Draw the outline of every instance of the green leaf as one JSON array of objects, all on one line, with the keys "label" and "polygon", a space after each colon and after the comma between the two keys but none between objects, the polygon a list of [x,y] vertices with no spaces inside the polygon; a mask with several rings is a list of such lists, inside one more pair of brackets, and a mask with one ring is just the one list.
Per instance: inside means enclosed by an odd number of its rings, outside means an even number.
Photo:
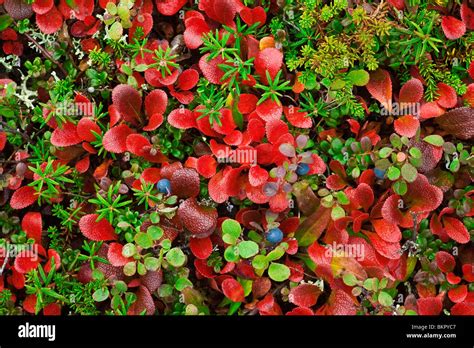
[{"label": "green leaf", "polygon": [[399,169],[396,167],[392,166],[388,168],[387,172],[387,176],[390,180],[394,181],[398,179],[399,178],[401,173]]},{"label": "green leaf", "polygon": [[107,287],[99,289],[98,289],[92,294],[92,298],[97,302],[101,302],[106,300],[109,296],[109,291]]},{"label": "green leaf", "polygon": [[408,182],[413,182],[416,180],[417,176],[418,173],[416,168],[412,165],[410,163],[406,163],[402,166],[401,170],[401,174],[404,179]]},{"label": "green leaf", "polygon": [[392,297],[386,292],[384,291],[380,291],[378,295],[378,302],[382,305],[388,307],[392,305],[393,301]]},{"label": "green leaf", "polygon": [[268,267],[268,263],[267,258],[263,255],[256,255],[252,261],[252,265],[255,269],[259,270],[263,270],[267,268]]},{"label": "green leaf", "polygon": [[364,70],[352,70],[347,74],[347,78],[350,80],[353,85],[360,86],[365,86],[369,81],[370,76],[368,72]]},{"label": "green leaf", "polygon": [[183,266],[186,261],[186,257],[181,249],[177,247],[170,249],[166,255],[166,259],[168,263],[175,267],[179,267]]},{"label": "green leaf", "polygon": [[343,80],[341,79],[337,79],[333,81],[330,86],[330,89],[335,90],[339,90],[343,88],[346,84],[347,83]]},{"label": "green leaf", "polygon": [[148,226],[147,232],[148,236],[153,240],[158,240],[162,237],[164,232],[162,228],[158,226],[150,226],[149,228]]},{"label": "green leaf", "polygon": [[144,260],[144,264],[146,269],[151,271],[155,271],[159,268],[160,264],[160,262],[158,258],[154,257],[146,257]]},{"label": "green leaf", "polygon": [[312,244],[322,233],[326,228],[330,220],[330,215],[331,209],[321,206],[309,216],[302,222],[295,233],[295,237],[298,241],[298,246],[306,247]]},{"label": "green leaf", "polygon": [[222,224],[223,240],[225,243],[230,244],[235,244],[235,243],[240,236],[242,231],[240,224],[235,220],[231,219],[226,219]]},{"label": "green leaf", "polygon": [[254,256],[259,252],[259,248],[258,244],[252,241],[243,241],[238,244],[239,253],[241,257],[246,259]]},{"label": "green leaf", "polygon": [[[123,28],[120,22],[114,22],[110,27],[108,31],[109,36],[112,40],[117,41],[122,37],[123,33]],[[122,65],[125,66],[126,64]]]},{"label": "green leaf", "polygon": [[279,282],[280,282],[284,281],[288,279],[290,275],[290,270],[286,265],[278,263],[274,263],[272,262],[269,267],[268,272],[269,277],[273,280]]},{"label": "green leaf", "polygon": [[407,185],[405,181],[401,180],[398,181],[397,181],[392,185],[392,189],[393,189],[395,193],[401,196],[405,195],[407,191]]},{"label": "green leaf", "polygon": [[432,135],[430,135],[424,138],[423,140],[428,143],[435,146],[441,146],[444,144],[444,140],[441,136],[434,134]]},{"label": "green leaf", "polygon": [[277,260],[281,258],[285,253],[285,249],[280,246],[282,245],[280,245],[266,255],[266,259],[268,262]]},{"label": "green leaf", "polygon": [[393,150],[393,149],[389,147],[385,147],[379,150],[379,157],[381,158],[385,158],[389,157]]},{"label": "green leaf", "polygon": [[133,276],[136,272],[136,263],[135,261],[131,261],[131,262],[126,263],[123,269],[124,274],[127,276]]},{"label": "green leaf", "polygon": [[339,206],[336,206],[332,208],[331,215],[332,220],[334,221],[345,216],[345,212],[343,208]]},{"label": "green leaf", "polygon": [[180,278],[176,281],[175,286],[176,290],[181,291],[187,287],[192,287],[193,285],[191,281],[187,278],[183,278],[185,277],[181,278]]},{"label": "green leaf", "polygon": [[134,67],[134,70],[138,72],[143,72],[147,70],[148,69],[148,65],[146,64],[139,64]]},{"label": "green leaf", "polygon": [[344,284],[345,284],[349,286],[353,286],[357,284],[358,282],[356,276],[352,273],[345,273],[343,276],[343,280]]},{"label": "green leaf", "polygon": [[419,159],[422,157],[422,153],[420,149],[416,147],[411,147],[409,151],[410,155],[414,158]]},{"label": "green leaf", "polygon": [[7,14],[5,14],[0,16],[0,31],[2,31],[8,28],[13,22],[13,20],[11,16]]},{"label": "green leaf", "polygon": [[135,235],[134,239],[137,244],[141,247],[145,249],[150,248],[153,246],[153,240],[147,233],[139,232]]},{"label": "green leaf", "polygon": [[231,262],[237,262],[239,259],[239,249],[237,246],[231,245],[227,247],[224,252],[224,257],[226,261]]}]

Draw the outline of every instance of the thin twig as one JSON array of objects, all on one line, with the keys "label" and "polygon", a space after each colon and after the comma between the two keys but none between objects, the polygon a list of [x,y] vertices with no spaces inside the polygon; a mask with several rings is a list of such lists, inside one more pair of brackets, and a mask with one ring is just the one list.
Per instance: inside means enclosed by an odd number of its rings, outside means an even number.
[{"label": "thin twig", "polygon": [[26,134],[9,126],[6,122],[2,121],[0,121],[0,125],[2,125],[7,132],[10,132],[21,135],[23,138],[29,142],[31,141],[30,137]]},{"label": "thin twig", "polygon": [[26,32],[22,34],[25,35],[28,39],[31,42],[40,50],[44,57],[50,60],[56,65],[57,65],[63,74],[67,76],[69,74],[68,73],[63,66],[63,65],[53,58],[51,54],[45,49],[30,35]]}]

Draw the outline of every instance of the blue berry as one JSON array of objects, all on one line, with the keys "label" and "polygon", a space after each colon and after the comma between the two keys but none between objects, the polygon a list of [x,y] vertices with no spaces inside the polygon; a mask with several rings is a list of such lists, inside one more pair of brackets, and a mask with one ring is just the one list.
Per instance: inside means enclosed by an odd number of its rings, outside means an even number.
[{"label": "blue berry", "polygon": [[278,228],[273,228],[269,230],[266,236],[267,241],[274,244],[279,243],[283,238],[283,232]]},{"label": "blue berry", "polygon": [[308,164],[304,163],[301,163],[297,165],[296,173],[300,176],[306,175],[310,170],[310,168]]},{"label": "blue berry", "polygon": [[385,170],[377,169],[379,168],[374,168],[374,172],[375,176],[379,179],[384,179],[385,174]]},{"label": "blue berry", "polygon": [[157,188],[160,193],[169,194],[170,194],[171,190],[171,184],[169,180],[167,179],[160,179],[157,184]]}]

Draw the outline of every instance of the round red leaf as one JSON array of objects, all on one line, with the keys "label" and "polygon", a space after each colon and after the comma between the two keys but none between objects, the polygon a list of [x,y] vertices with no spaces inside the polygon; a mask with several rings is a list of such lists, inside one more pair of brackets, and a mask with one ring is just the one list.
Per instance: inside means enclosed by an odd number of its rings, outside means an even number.
[{"label": "round red leaf", "polygon": [[111,243],[109,246],[107,253],[107,258],[110,263],[114,266],[118,267],[123,266],[132,260],[122,255],[123,245],[122,245],[118,243]]},{"label": "round red leaf", "polygon": [[235,302],[243,302],[245,298],[244,292],[244,288],[243,287],[239,282],[232,278],[228,278],[223,281],[221,285],[224,295],[232,301]]},{"label": "round red leaf", "polygon": [[61,126],[58,126],[53,132],[51,136],[51,143],[55,146],[62,147],[71,146],[79,143],[82,141],[77,132],[76,125],[70,122],[67,122]]},{"label": "round red leaf", "polygon": [[121,124],[108,130],[104,135],[102,141],[105,150],[109,152],[116,153],[121,153],[127,151],[127,146],[126,142],[128,135],[132,134],[132,130],[125,124]]},{"label": "round red leaf", "polygon": [[419,120],[415,117],[411,115],[406,115],[399,118],[394,121],[394,126],[395,130],[399,135],[406,136],[410,138],[414,136],[420,126],[420,124]]},{"label": "round red leaf", "polygon": [[54,6],[50,10],[43,14],[36,14],[36,23],[41,31],[45,34],[53,34],[61,28],[63,21],[63,17],[60,11]]},{"label": "round red leaf", "polygon": [[435,257],[436,263],[439,269],[443,272],[447,273],[453,271],[454,268],[456,263],[455,259],[452,255],[447,252],[443,251],[438,251]]},{"label": "round red leaf", "polygon": [[84,236],[91,240],[95,241],[99,241],[116,240],[117,236],[114,229],[110,223],[104,218],[97,222],[99,215],[95,214],[87,214],[82,217],[79,222],[79,227]]},{"label": "round red leaf", "polygon": [[443,31],[445,35],[448,39],[453,40],[457,39],[464,35],[466,31],[466,26],[462,21],[455,18],[456,17],[448,16],[444,16],[442,19],[441,24]]},{"label": "round red leaf", "polygon": [[321,292],[321,290],[317,286],[310,284],[301,284],[291,289],[290,293],[288,297],[289,301],[294,304],[300,307],[305,307],[309,308],[315,305]]},{"label": "round red leaf", "polygon": [[37,243],[41,244],[42,230],[42,218],[41,213],[37,212],[27,212],[23,218],[21,225],[23,230],[25,231],[28,238],[33,238]]},{"label": "round red leaf", "polygon": [[190,248],[194,256],[199,259],[206,259],[212,254],[213,248],[212,242],[210,238],[206,237],[207,238],[190,238],[189,245]]},{"label": "round red leaf", "polygon": [[14,209],[22,209],[31,205],[36,202],[37,198],[36,192],[34,188],[29,186],[23,186],[14,192],[11,198],[10,202],[10,206]]}]

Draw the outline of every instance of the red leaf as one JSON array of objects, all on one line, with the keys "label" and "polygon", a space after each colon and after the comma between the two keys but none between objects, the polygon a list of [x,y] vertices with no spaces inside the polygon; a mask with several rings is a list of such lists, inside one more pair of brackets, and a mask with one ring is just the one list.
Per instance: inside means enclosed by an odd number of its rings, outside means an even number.
[{"label": "red leaf", "polygon": [[374,194],[372,189],[369,185],[364,183],[360,183],[354,191],[354,195],[353,197],[355,201],[359,205],[363,207],[366,212],[372,205],[374,201]]},{"label": "red leaf", "polygon": [[60,127],[59,126],[54,130],[51,136],[51,143],[55,146],[61,147],[65,147],[77,144],[82,141],[78,134],[76,129],[76,125],[70,122],[67,122]]},{"label": "red leaf", "polygon": [[311,117],[308,117],[308,116],[307,112],[302,112],[299,107],[292,106],[288,107],[284,106],[286,107],[283,107],[283,111],[289,123],[295,127],[302,128],[311,128],[313,124]]},{"label": "red leaf", "polygon": [[373,98],[374,98],[381,103],[384,108],[390,109],[392,97],[392,84],[389,72],[382,69],[378,69],[370,74],[370,78],[369,82],[366,86],[367,89]]},{"label": "red leaf", "polygon": [[7,142],[7,136],[6,132],[0,131],[0,152],[4,149]]},{"label": "red leaf", "polygon": [[155,313],[156,308],[152,297],[147,287],[140,285],[136,293],[137,299],[130,307],[127,313],[129,315],[140,315],[143,311],[147,315],[151,315]]},{"label": "red leaf", "polygon": [[95,141],[96,139],[95,135],[92,132],[92,131],[96,133],[101,134],[102,133],[100,127],[91,118],[85,117],[80,120],[79,121],[77,125],[76,131],[80,139],[84,141],[91,142]]},{"label": "red leaf", "polygon": [[52,249],[49,249],[48,252],[48,260],[44,267],[45,271],[48,273],[50,272],[52,265],[52,260],[54,259],[55,270],[57,270],[60,268],[61,264],[61,259],[59,254],[56,250]]},{"label": "red leaf", "polygon": [[79,227],[84,236],[91,240],[95,241],[99,241],[116,240],[117,236],[114,229],[110,223],[106,219],[102,219],[98,222],[96,221],[99,216],[98,214],[87,214],[82,217],[79,222]]},{"label": "red leaf", "polygon": [[265,24],[266,20],[266,13],[263,7],[259,6],[258,6],[252,9],[245,7],[241,10],[239,14],[242,19],[248,26],[252,26],[255,23],[259,22],[258,28]]},{"label": "red leaf", "polygon": [[27,212],[24,216],[22,220],[21,227],[25,231],[28,238],[32,238],[39,244],[41,244],[42,234],[42,218],[41,213],[37,212]]},{"label": "red leaf", "polygon": [[290,293],[288,297],[289,301],[290,302],[300,307],[311,307],[315,305],[321,292],[321,290],[316,285],[308,284],[301,284],[291,289]]},{"label": "red leaf", "polygon": [[189,49],[195,49],[200,47],[203,43],[202,39],[203,35],[209,32],[210,30],[209,26],[203,18],[196,17],[192,17],[185,21],[186,29],[184,32],[184,41],[186,45]]},{"label": "red leaf", "polygon": [[285,315],[290,316],[307,316],[314,315],[313,311],[311,309],[303,307],[297,307],[293,309],[285,314]]},{"label": "red leaf", "polygon": [[53,34],[61,28],[63,21],[63,16],[54,5],[49,11],[43,14],[36,14],[36,23],[41,31],[45,34]]},{"label": "red leaf", "polygon": [[37,1],[33,2],[32,7],[33,11],[38,14],[44,14],[51,10],[51,9],[54,5],[54,0],[35,0]]},{"label": "red leaf", "polygon": [[441,106],[445,108],[451,108],[456,106],[457,102],[457,96],[456,92],[454,88],[444,83],[437,83],[438,91],[440,95],[437,101],[437,103]]},{"label": "red leaf", "polygon": [[55,303],[50,303],[43,308],[43,314],[46,316],[57,316],[61,315],[61,307],[59,304]]},{"label": "red leaf", "polygon": [[30,250],[22,250],[24,251],[19,252],[17,256],[15,257],[14,266],[16,270],[18,272],[23,274],[28,272],[37,268],[39,263],[39,257],[35,253]]},{"label": "red leaf", "polygon": [[255,71],[259,74],[262,81],[266,84],[268,84],[266,73],[267,70],[272,80],[275,78],[281,67],[283,63],[283,54],[278,49],[274,48],[266,48],[259,52],[255,60]]},{"label": "red leaf", "polygon": [[160,89],[155,89],[148,94],[145,98],[145,111],[147,116],[150,117],[155,114],[164,114],[166,110],[168,102],[168,98],[166,92]]},{"label": "red leaf", "polygon": [[448,296],[451,301],[455,303],[459,303],[464,301],[467,297],[468,291],[467,285],[461,285],[456,288],[450,289],[448,292]]},{"label": "red leaf", "polygon": [[403,85],[400,90],[399,97],[399,101],[401,104],[408,103],[416,103],[422,99],[423,95],[423,86],[420,80],[416,79],[417,78],[412,78]]},{"label": "red leaf", "polygon": [[207,237],[213,233],[217,226],[217,218],[218,216],[216,208],[208,207],[198,204],[195,198],[189,198],[181,203],[178,209],[178,216],[186,229],[190,232],[191,235],[197,238],[203,238]]},{"label": "red leaf", "polygon": [[468,29],[473,30],[474,28],[474,10],[472,10],[469,6],[469,1],[465,0],[462,5],[460,11],[461,18],[467,28]]},{"label": "red leaf", "polygon": [[195,87],[199,79],[199,74],[197,70],[191,68],[186,70],[181,73],[177,80],[177,85],[181,90],[186,91],[191,89]]},{"label": "red leaf", "polygon": [[429,102],[422,105],[420,111],[420,118],[424,119],[433,118],[439,117],[445,113],[445,111],[438,103],[434,102]]},{"label": "red leaf", "polygon": [[150,293],[154,292],[161,286],[163,278],[162,270],[160,269],[156,271],[152,271],[148,270],[146,274],[140,277],[140,281],[142,285],[143,285],[148,289]]},{"label": "red leaf", "polygon": [[449,237],[457,242],[461,244],[467,244],[470,240],[470,235],[465,225],[459,220],[455,218],[449,217],[443,217],[443,224],[446,231]]},{"label": "red leaf", "polygon": [[333,290],[329,298],[328,303],[329,310],[332,315],[356,315],[356,306],[352,297],[342,290],[336,289],[338,290]]},{"label": "red leaf", "polygon": [[118,267],[123,266],[128,263],[132,259],[130,258],[124,257],[122,253],[123,247],[124,246],[118,243],[110,243],[109,246],[107,253],[107,258],[110,263],[114,266]]},{"label": "red leaf", "polygon": [[474,109],[469,107],[461,107],[449,111],[440,117],[436,119],[436,123],[437,123],[449,134],[464,140],[468,139],[472,139],[474,136]]},{"label": "red leaf", "polygon": [[265,295],[270,291],[272,284],[270,279],[266,277],[262,277],[255,279],[255,280],[252,285],[252,293],[255,299],[256,298],[260,298]]},{"label": "red leaf", "polygon": [[215,15],[213,19],[217,20],[220,23],[229,26],[233,26],[233,20],[237,11],[237,5],[236,1],[232,0],[215,0],[210,2],[213,6],[213,12]]},{"label": "red leaf", "polygon": [[171,185],[171,193],[178,196],[180,198],[184,198],[195,197],[199,194],[199,190],[200,184],[199,175],[195,169],[187,168],[183,168],[181,169],[177,169],[172,175],[170,179]]},{"label": "red leaf", "polygon": [[402,237],[401,231],[396,224],[392,224],[387,221],[383,219],[373,220],[372,224],[376,232],[380,238],[387,242],[392,243],[396,243],[400,241]]},{"label": "red leaf", "polygon": [[112,99],[113,103],[116,107],[122,118],[126,121],[136,124],[140,116],[140,112],[142,104],[142,100],[140,95],[138,91],[131,86],[126,84],[119,84],[113,89],[112,94]]},{"label": "red leaf", "polygon": [[470,302],[462,302],[454,305],[451,309],[451,315],[470,315],[470,316],[474,315],[474,303]]},{"label": "red leaf", "polygon": [[121,124],[108,130],[104,135],[102,141],[105,150],[112,153],[122,153],[127,151],[127,146],[126,142],[128,135],[132,134],[132,130],[125,124]]},{"label": "red leaf", "polygon": [[14,192],[11,198],[10,202],[10,206],[14,209],[22,209],[31,205],[36,202],[37,198],[36,192],[34,188],[29,186],[23,186]]},{"label": "red leaf", "polygon": [[288,133],[289,131],[287,124],[283,121],[279,119],[270,119],[266,124],[266,133],[268,141],[273,144],[277,143],[281,136]]},{"label": "red leaf", "polygon": [[215,175],[217,166],[217,162],[216,161],[212,155],[205,155],[200,157],[197,161],[197,166],[196,168],[199,174],[206,178],[210,178]]},{"label": "red leaf", "polygon": [[158,12],[166,16],[171,16],[175,14],[186,4],[187,0],[155,0],[155,2]]},{"label": "red leaf", "polygon": [[462,21],[455,18],[456,17],[448,16],[444,16],[442,19],[441,24],[443,31],[445,35],[448,39],[453,40],[457,39],[464,35],[466,31],[466,26]]},{"label": "red leaf", "polygon": [[204,238],[190,238],[189,245],[190,248],[194,256],[199,259],[207,259],[212,253],[213,249],[213,245],[211,239],[208,237]]},{"label": "red leaf", "polygon": [[254,166],[251,166],[249,170],[249,181],[250,185],[255,186],[253,187],[262,185],[267,181],[269,176],[268,172],[264,169],[257,165]]},{"label": "red leaf", "polygon": [[154,114],[152,114],[150,118],[149,116],[149,121],[147,125],[143,127],[143,130],[148,131],[152,131],[158,128],[163,122],[164,118],[162,114],[156,113]]},{"label": "red leaf", "polygon": [[265,121],[275,120],[279,120],[282,114],[283,108],[281,104],[281,103],[273,101],[272,99],[267,99],[256,107],[256,111],[258,115],[259,116]]},{"label": "red leaf", "polygon": [[226,179],[224,176],[224,171],[220,171],[209,180],[208,186],[208,190],[210,198],[217,203],[222,203],[227,200],[229,196],[226,192]]},{"label": "red leaf", "polygon": [[420,298],[417,300],[418,312],[419,315],[438,315],[441,313],[442,309],[442,302],[440,298],[438,297],[426,297],[424,298]]},{"label": "red leaf", "polygon": [[218,85],[225,83],[221,80],[224,75],[224,71],[218,67],[226,62],[220,55],[215,58],[208,61],[209,53],[201,57],[199,61],[199,66],[205,78],[210,82],[214,84],[220,84]]},{"label": "red leaf", "polygon": [[33,294],[31,295],[27,295],[24,300],[23,303],[23,309],[27,312],[33,314],[35,314],[36,310],[37,296]]},{"label": "red leaf", "polygon": [[262,300],[258,302],[257,307],[258,310],[260,315],[281,315],[282,313],[280,306],[276,303],[272,293],[268,293]]},{"label": "red leaf", "polygon": [[401,249],[399,242],[394,243],[390,243],[385,241],[378,236],[378,234],[365,231],[363,232],[368,236],[371,243],[376,251],[381,255],[389,259],[396,260],[400,259],[401,255],[402,255],[400,251]]},{"label": "red leaf", "polygon": [[150,32],[153,27],[153,18],[151,14],[147,13],[139,13],[134,19],[132,23],[132,27],[129,30],[129,38],[130,36],[129,42],[133,42],[132,41],[135,36],[135,32],[138,27],[142,28],[143,34],[145,38]]},{"label": "red leaf", "polygon": [[415,136],[417,131],[420,126],[420,124],[419,120],[415,117],[411,115],[407,115],[400,117],[394,121],[394,126],[395,130],[398,134],[402,136],[406,136],[409,138]]},{"label": "red leaf", "polygon": [[243,114],[248,114],[254,111],[256,107],[256,105],[258,101],[258,97],[253,94],[249,94],[243,93],[244,94],[240,94],[238,103],[237,107],[239,111]]},{"label": "red leaf", "polygon": [[196,119],[192,111],[183,108],[179,108],[170,112],[167,119],[170,124],[174,127],[180,129],[187,129],[192,128],[197,126],[196,121]]},{"label": "red leaf", "polygon": [[435,256],[435,259],[438,267],[442,272],[447,273],[453,271],[456,264],[456,262],[453,256],[447,252],[443,251],[438,251]]},{"label": "red leaf", "polygon": [[244,288],[239,282],[232,278],[228,278],[223,281],[221,285],[224,295],[232,301],[235,302],[243,302],[245,299],[244,292]]}]

